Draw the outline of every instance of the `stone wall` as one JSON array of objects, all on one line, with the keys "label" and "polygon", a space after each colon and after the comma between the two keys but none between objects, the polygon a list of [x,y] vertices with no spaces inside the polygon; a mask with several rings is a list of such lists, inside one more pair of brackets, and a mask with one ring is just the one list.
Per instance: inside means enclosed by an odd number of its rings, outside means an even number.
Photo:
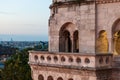
[{"label": "stone wall", "polygon": [[114,23],[120,18],[120,9],[119,11],[120,7],[120,2],[115,2],[117,3],[111,3],[101,4],[97,4],[97,23],[96,21],[97,25],[96,23],[97,27],[97,35],[100,36],[98,35],[101,30],[106,30],[109,43],[109,52],[113,52],[113,36],[112,38],[113,34],[112,29],[116,27],[115,25],[114,27]]},{"label": "stone wall", "polygon": [[[49,41],[49,51],[54,52],[59,52],[59,34],[60,30],[64,24],[68,23],[69,22],[73,24],[75,26],[70,29],[73,29],[78,30],[79,34],[79,52],[91,53],[95,53],[95,46],[96,40],[99,36],[99,32],[102,30],[105,30],[107,32],[107,36],[109,44],[108,43],[109,51],[107,52],[114,52],[113,35],[113,31],[114,27],[117,27],[114,25],[118,23],[115,22],[119,20],[120,13],[119,8],[120,10],[120,4],[119,0],[118,2],[111,0],[110,2],[106,0],[105,2],[103,1],[102,0],[97,2],[103,2],[101,3],[96,3],[96,7],[94,3],[78,5],[79,4],[69,4],[65,5],[55,6],[51,8],[51,14],[50,21],[49,34],[50,38],[49,36],[50,43]],[[116,30],[118,29],[120,30],[120,27],[118,26],[119,28],[114,29]],[[72,33],[71,32],[71,37],[73,37]],[[102,3],[104,2],[104,4]],[[113,2],[115,3],[112,3]]]},{"label": "stone wall", "polygon": [[[119,56],[113,58],[111,54],[108,54],[109,53],[108,52],[112,53],[115,51],[114,46],[115,46],[113,41],[115,36],[113,36],[115,33],[120,31],[120,25],[119,27],[120,21],[120,1],[118,0],[97,0],[97,2],[95,3],[90,3],[78,4],[74,3],[52,4],[50,7],[51,11],[51,15],[49,21],[49,51],[51,52],[47,52],[31,51],[29,54],[29,63],[31,67],[32,71],[32,76],[34,80],[120,80],[120,67],[119,69],[120,63]],[[67,34],[71,35],[69,37],[71,40],[71,45],[72,45],[71,49],[73,49],[73,35],[76,30],[78,31],[79,43],[79,51],[80,52],[76,53],[71,50],[71,53],[65,52],[59,52],[60,46],[59,44],[61,40],[59,40],[61,36],[59,35],[65,31],[70,32]],[[96,46],[98,47],[98,51],[96,54]],[[39,79],[37,78],[42,75],[43,76]],[[102,53],[106,52],[107,54],[100,54]],[[95,43],[99,44],[100,45],[95,45],[97,44]],[[61,42],[61,43],[65,44],[62,42]],[[50,77],[50,79],[47,78]],[[62,0],[57,0],[60,1]],[[100,33],[103,32],[102,34]]]},{"label": "stone wall", "polygon": [[[79,36],[79,52],[91,53],[95,53],[95,7],[94,3],[89,4],[81,5],[81,6],[77,4],[76,6],[76,4],[66,5],[55,7],[56,9],[57,7],[57,11],[55,14],[53,11],[54,8],[51,9],[52,13],[50,18],[49,35],[49,51],[52,52],[59,52],[59,34],[60,30],[64,24],[68,23],[69,22],[73,24],[74,26],[70,29],[73,29],[78,30]],[[73,36],[71,32],[71,37]]]},{"label": "stone wall", "polygon": [[52,76],[53,80],[58,80],[59,76],[60,77],[64,80],[70,80],[68,79],[77,80],[97,80],[95,72],[91,71],[85,71],[87,72],[83,71],[79,70],[80,71],[71,69],[60,68],[46,67],[42,67],[38,66],[40,67],[34,66],[32,66],[33,74],[34,78],[33,76],[34,80],[39,80],[38,77],[39,75],[43,75],[44,79],[45,80],[49,80],[48,77],[48,76]]},{"label": "stone wall", "polygon": [[49,80],[48,77],[51,76],[52,76],[53,80],[58,80],[59,76],[60,77],[64,80],[70,80],[68,79],[77,80],[111,80],[112,76],[112,55],[110,54],[86,54],[66,53],[57,53],[45,52],[35,51],[31,51],[29,54],[29,63],[31,67],[33,80],[40,80],[42,79],[38,79],[39,75],[41,75],[45,78],[43,80]]}]

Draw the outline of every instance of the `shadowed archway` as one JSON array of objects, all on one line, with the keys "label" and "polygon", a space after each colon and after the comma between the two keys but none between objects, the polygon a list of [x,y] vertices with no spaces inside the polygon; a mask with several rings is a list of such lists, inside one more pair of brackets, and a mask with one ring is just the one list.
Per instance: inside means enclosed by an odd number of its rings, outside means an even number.
[{"label": "shadowed archway", "polygon": [[60,52],[71,52],[71,42],[70,35],[69,31],[65,30],[62,34],[59,39],[60,40],[59,43]]},{"label": "shadowed archway", "polygon": [[64,80],[62,79],[64,78],[60,77],[56,80]]},{"label": "shadowed archway", "polygon": [[99,37],[97,38],[96,47],[96,52],[99,53],[108,53],[109,47],[107,35],[107,32],[105,30],[101,30],[99,33]]},{"label": "shadowed archway", "polygon": [[47,80],[54,80],[52,76],[48,76]]},{"label": "shadowed archway", "polygon": [[44,80],[44,79],[43,75],[39,75],[38,78],[38,80]]},{"label": "shadowed archway", "polygon": [[75,52],[79,52],[79,41],[78,30],[76,30],[73,35],[73,51]]},{"label": "shadowed archway", "polygon": [[73,36],[72,35],[75,30],[75,27],[73,23],[69,22],[67,23],[65,23],[61,28],[59,32],[59,52],[72,52],[73,50]]},{"label": "shadowed archway", "polygon": [[113,54],[116,55],[120,55],[120,19],[119,19],[115,21],[112,28],[112,33],[113,41],[112,39],[113,43],[112,41],[113,49]]}]

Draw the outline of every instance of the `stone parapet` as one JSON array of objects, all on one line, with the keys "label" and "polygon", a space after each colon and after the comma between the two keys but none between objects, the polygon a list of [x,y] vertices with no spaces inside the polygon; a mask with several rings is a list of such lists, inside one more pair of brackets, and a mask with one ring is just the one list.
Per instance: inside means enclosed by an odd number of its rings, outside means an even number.
[{"label": "stone parapet", "polygon": [[118,55],[119,56],[114,56],[113,59],[113,67],[112,76],[114,80],[120,80],[120,76],[119,78],[120,74],[120,56]]},{"label": "stone parapet", "polygon": [[96,0],[96,3],[100,4],[109,3],[120,2],[120,0]]},{"label": "stone parapet", "polygon": [[57,53],[53,52],[55,53],[51,52],[46,52],[34,51],[30,51],[29,54],[29,64],[43,66],[58,67],[70,68],[77,69],[87,69],[91,70],[92,68],[92,70],[101,69],[110,69],[112,66],[112,54],[90,54],[76,53],[72,53],[56,52]]},{"label": "stone parapet", "polygon": [[120,56],[114,56],[113,61],[113,67],[118,68],[120,69]]}]

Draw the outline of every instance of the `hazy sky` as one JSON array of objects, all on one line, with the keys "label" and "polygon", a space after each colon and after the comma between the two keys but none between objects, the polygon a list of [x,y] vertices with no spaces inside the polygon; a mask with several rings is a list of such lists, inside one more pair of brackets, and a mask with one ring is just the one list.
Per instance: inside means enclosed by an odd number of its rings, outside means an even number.
[{"label": "hazy sky", "polygon": [[[37,35],[47,37],[48,33],[48,20],[50,12],[49,11],[49,5],[51,4],[51,0],[0,0],[0,35],[28,35],[30,36],[30,34],[32,39],[32,36],[39,36]],[[4,36],[0,37],[0,39],[4,39],[4,37],[2,37]],[[11,37],[12,39],[12,36]]]}]

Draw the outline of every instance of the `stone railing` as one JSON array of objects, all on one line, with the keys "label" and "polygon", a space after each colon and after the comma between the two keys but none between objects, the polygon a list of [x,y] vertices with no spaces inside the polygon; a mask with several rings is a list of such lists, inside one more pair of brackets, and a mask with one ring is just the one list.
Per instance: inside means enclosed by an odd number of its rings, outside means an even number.
[{"label": "stone railing", "polygon": [[107,68],[111,68],[112,66],[112,54],[88,54],[72,53],[63,53],[55,52],[57,53],[48,52],[32,51],[30,51],[29,54],[29,64],[32,65],[48,66],[56,67],[60,67],[75,68],[79,69],[84,68],[84,69],[86,68],[93,69],[98,68],[96,69]]}]

